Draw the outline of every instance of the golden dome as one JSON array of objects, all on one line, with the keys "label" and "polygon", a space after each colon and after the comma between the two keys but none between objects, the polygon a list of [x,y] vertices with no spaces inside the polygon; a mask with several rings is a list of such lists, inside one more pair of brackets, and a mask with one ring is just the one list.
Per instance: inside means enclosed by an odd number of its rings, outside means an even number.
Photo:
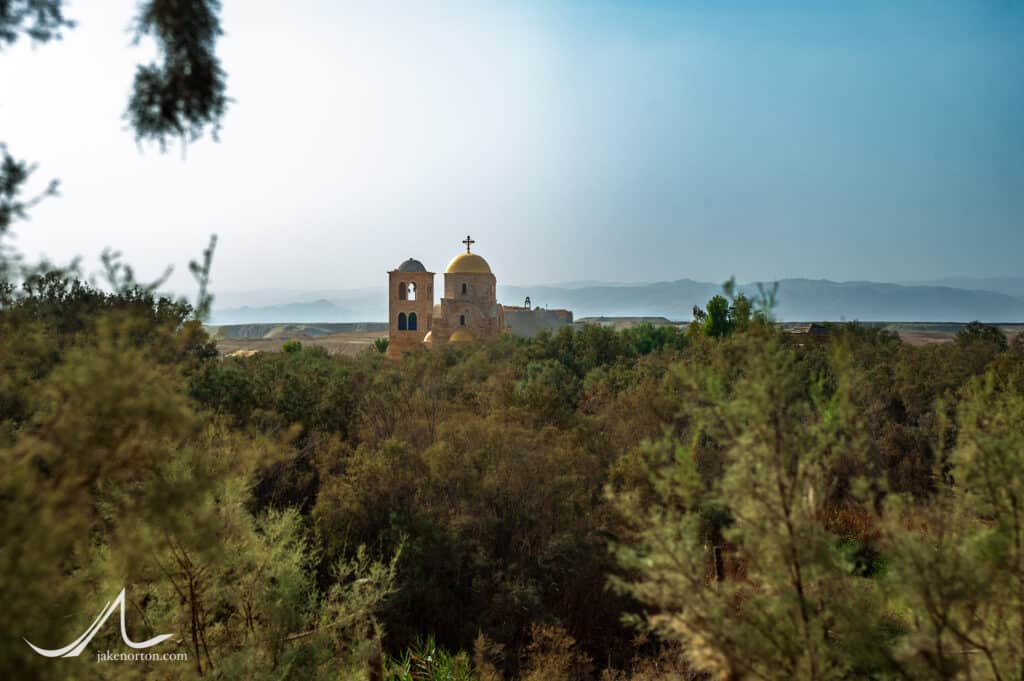
[{"label": "golden dome", "polygon": [[466,342],[471,342],[475,340],[474,335],[468,330],[463,328],[459,328],[450,335],[449,342],[455,343]]},{"label": "golden dome", "polygon": [[473,274],[490,274],[491,270],[486,260],[479,255],[466,252],[468,253],[461,253],[451,260],[446,269],[446,273]]}]

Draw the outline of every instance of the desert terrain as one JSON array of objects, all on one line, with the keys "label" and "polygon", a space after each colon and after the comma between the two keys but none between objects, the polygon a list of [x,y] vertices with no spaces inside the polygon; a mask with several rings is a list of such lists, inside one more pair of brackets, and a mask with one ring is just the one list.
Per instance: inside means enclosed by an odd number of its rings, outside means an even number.
[{"label": "desert terrain", "polygon": [[[212,326],[209,329],[222,355],[243,351],[270,352],[279,351],[286,340],[298,340],[306,345],[325,347],[329,353],[352,356],[372,346],[375,340],[388,337],[387,325],[383,323],[335,324],[259,324]],[[917,346],[952,342],[956,334],[964,325],[959,323],[868,322],[873,326],[881,326],[898,333],[904,342]],[[627,328],[642,322],[685,326],[685,322],[674,322],[664,318],[638,317],[603,317],[583,320],[577,323],[598,323],[616,328]],[[1011,339],[1024,331],[1024,323],[996,325]],[[784,323],[784,327],[796,326],[796,323]]]}]

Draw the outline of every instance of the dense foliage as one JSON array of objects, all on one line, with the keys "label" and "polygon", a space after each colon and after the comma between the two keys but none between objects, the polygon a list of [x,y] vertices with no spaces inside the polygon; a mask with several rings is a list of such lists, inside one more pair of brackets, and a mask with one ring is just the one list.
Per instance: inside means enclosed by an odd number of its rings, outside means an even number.
[{"label": "dense foliage", "polygon": [[[11,614],[0,623],[0,674],[5,678],[424,678],[480,679],[831,678],[1019,678],[1024,660],[1024,341],[972,324],[951,344],[910,347],[889,332],[852,324],[836,329],[829,342],[801,343],[756,315],[740,326],[640,327],[620,332],[598,326],[387,360],[376,348],[350,359],[291,342],[285,352],[222,359],[188,307],[136,288],[109,295],[55,272],[4,290],[0,307],[0,588]],[[52,649],[75,639],[120,588],[127,588],[129,632],[135,640],[174,632],[157,650],[187,652],[188,661],[120,664],[41,658],[21,638]],[[119,629],[107,624],[89,649],[120,649]]]}]

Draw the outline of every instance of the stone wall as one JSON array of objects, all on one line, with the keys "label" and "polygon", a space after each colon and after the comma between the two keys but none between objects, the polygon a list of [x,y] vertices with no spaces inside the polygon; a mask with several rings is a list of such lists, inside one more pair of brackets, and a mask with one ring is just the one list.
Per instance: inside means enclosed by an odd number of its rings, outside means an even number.
[{"label": "stone wall", "polygon": [[[423,339],[432,328],[434,292],[434,272],[405,272],[394,270],[389,273],[389,338],[388,355],[396,358],[411,350],[421,347]],[[415,288],[415,298],[411,300],[408,287],[411,283]],[[416,321],[416,329],[409,329],[411,317],[414,313]],[[400,328],[403,317],[405,329]]]},{"label": "stone wall", "polygon": [[516,336],[530,338],[545,330],[555,332],[561,328],[572,325],[573,316],[571,311],[559,309],[552,310],[540,309],[528,309],[524,307],[504,306],[504,329]]}]

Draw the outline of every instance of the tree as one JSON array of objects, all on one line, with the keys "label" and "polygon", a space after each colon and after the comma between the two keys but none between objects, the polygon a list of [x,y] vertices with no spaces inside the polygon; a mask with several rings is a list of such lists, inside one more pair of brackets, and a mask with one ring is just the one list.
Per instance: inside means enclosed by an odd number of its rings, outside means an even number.
[{"label": "tree", "polygon": [[956,343],[963,346],[969,346],[975,344],[982,344],[991,345],[1000,350],[1006,350],[1008,346],[1008,342],[1006,336],[998,327],[987,325],[977,321],[973,321],[966,325],[958,331],[955,337]]},{"label": "tree", "polygon": [[693,320],[690,325],[688,333],[692,338],[700,334],[713,338],[722,338],[727,337],[738,331],[746,331],[753,324],[759,328],[768,325],[772,319],[772,311],[776,305],[777,283],[770,289],[758,283],[758,294],[753,300],[744,293],[737,291],[735,278],[731,278],[722,285],[724,295],[714,295],[706,305],[706,309],[702,309],[698,306],[693,306]]},{"label": "tree", "polygon": [[[234,427],[230,415],[218,415],[194,402],[190,382],[212,374],[203,369],[219,365],[198,322],[188,320],[189,307],[135,288],[115,294],[99,292],[50,273],[30,282],[25,295],[0,311],[0,366],[0,521],[0,592],[17,616],[0,623],[0,676],[18,678],[120,676],[117,667],[60,667],[30,651],[22,637],[48,645],[70,641],[87,628],[96,609],[123,588],[128,592],[132,635],[173,632],[164,652],[187,652],[192,673],[222,678],[333,677],[341,666],[349,678],[366,678],[381,665],[380,605],[393,590],[397,549],[379,562],[356,549],[323,566],[304,520],[293,507],[252,511],[256,474],[285,456],[292,430],[269,435]],[[119,647],[117,627],[99,632],[95,646]],[[163,671],[172,679],[184,673],[173,664]],[[323,390],[325,402],[342,403],[331,390]],[[315,352],[282,360],[319,360]]]},{"label": "tree", "polygon": [[652,352],[662,351],[667,348],[676,351],[681,350],[686,346],[687,340],[686,336],[677,326],[663,325],[656,326],[649,323],[643,323],[624,331],[623,336],[632,353],[638,355],[646,355]]},{"label": "tree", "polygon": [[729,315],[735,330],[742,331],[746,329],[750,323],[753,315],[753,305],[749,298],[744,294],[740,293],[732,301],[729,310]]},{"label": "tree", "polygon": [[1019,424],[1024,423],[1024,395],[1014,385],[1002,383],[994,373],[972,380],[956,412],[956,440],[949,459],[936,465],[935,477],[948,483],[923,505],[903,497],[890,498],[886,535],[894,567],[888,585],[892,599],[900,601],[909,613],[907,631],[895,653],[897,666],[907,678],[982,679],[1020,678],[1024,673],[1024,495],[1024,435]]},{"label": "tree", "polygon": [[1024,333],[1018,332],[1013,338],[1012,342],[1009,343],[1009,348],[1008,348],[1013,355],[1024,360]]},{"label": "tree", "polygon": [[703,333],[707,336],[715,338],[721,338],[731,334],[734,328],[734,323],[730,316],[730,307],[726,298],[720,295],[716,295],[709,300],[706,306],[706,317],[702,326]]},{"label": "tree", "polygon": [[[215,139],[229,101],[226,92],[226,76],[216,55],[216,42],[222,32],[219,20],[220,0],[141,0],[133,25],[135,42],[147,35],[155,38],[161,62],[138,66],[125,116],[134,130],[138,142],[153,141],[165,151],[168,140],[179,139],[183,144],[197,140],[208,127]],[[26,183],[37,167],[9,155],[6,145],[0,143],[0,281],[11,280],[17,256],[6,252],[3,240],[14,220],[25,220],[29,211],[40,199],[57,194],[58,184],[54,179],[32,198],[21,198]],[[74,28],[75,23],[64,15],[64,0],[0,0],[0,43],[14,44],[22,34],[39,43],[61,38],[62,30]],[[200,318],[205,318],[208,307],[205,283],[201,283],[200,301],[197,307]],[[42,269],[50,268],[49,263],[42,263]]]},{"label": "tree", "polygon": [[[169,138],[180,138],[183,142],[197,139],[209,125],[216,134],[227,106],[226,79],[215,50],[217,40],[222,33],[219,20],[221,0],[141,0],[133,24],[134,38],[137,43],[143,36],[153,36],[162,61],[138,66],[126,115],[139,141],[156,141],[164,149]],[[62,29],[72,29],[75,23],[64,16],[64,0],[8,0],[0,4],[0,42],[13,43],[23,34],[37,43],[60,38]]]},{"label": "tree", "polygon": [[34,41],[41,42],[61,38],[61,28],[72,28],[75,24],[63,16],[63,0],[7,0],[0,5],[0,41],[10,44],[15,42],[22,32]]},{"label": "tree", "polygon": [[225,74],[215,53],[216,41],[222,33],[219,20],[220,0],[149,0],[141,3],[135,22],[135,41],[151,34],[155,38],[163,62],[138,66],[126,115],[138,139],[156,141],[164,148],[168,138],[180,138],[183,142],[198,139],[209,125],[215,139],[227,106]]},{"label": "tree", "polygon": [[[858,428],[843,387],[829,394],[803,377],[797,356],[778,336],[741,342],[743,368],[734,382],[712,368],[695,368],[686,379],[692,393],[686,400],[696,421],[692,437],[682,442],[672,437],[648,446],[649,498],[636,491],[621,491],[612,497],[635,534],[632,541],[617,543],[617,554],[627,576],[614,579],[618,586],[641,603],[649,613],[640,621],[669,641],[681,643],[692,665],[721,679],[839,679],[869,675],[880,668],[874,651],[884,644],[885,627],[881,626],[878,592],[868,581],[854,574],[840,549],[841,541],[824,523],[837,481],[836,467],[842,456],[856,456]],[[703,474],[697,463],[709,448],[723,456],[721,476]]]},{"label": "tree", "polygon": [[6,145],[0,144],[0,210],[0,238],[4,235],[14,221],[27,218],[27,211],[46,196],[55,195],[58,189],[58,183],[53,181],[38,195],[30,199],[21,199],[20,195],[23,190],[23,186],[37,168],[23,160],[16,160],[8,151]]},{"label": "tree", "polygon": [[14,221],[27,219],[29,210],[40,201],[49,196],[55,196],[58,192],[59,183],[54,179],[37,195],[28,199],[21,197],[27,183],[37,167],[23,160],[15,159],[8,151],[6,145],[0,143],[0,283],[8,281],[18,260],[17,254],[9,252],[3,240]]}]

